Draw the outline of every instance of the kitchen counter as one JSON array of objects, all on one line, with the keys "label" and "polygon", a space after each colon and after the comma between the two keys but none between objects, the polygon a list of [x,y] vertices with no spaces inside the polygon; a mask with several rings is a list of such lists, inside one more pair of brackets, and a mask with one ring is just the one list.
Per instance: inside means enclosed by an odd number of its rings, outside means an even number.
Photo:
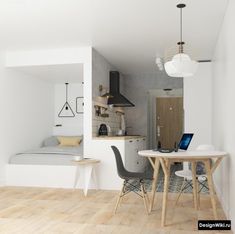
[{"label": "kitchen counter", "polygon": [[126,135],[128,136],[103,136],[93,137],[93,140],[125,140],[134,139],[145,138],[145,136],[135,135],[130,136]]},{"label": "kitchen counter", "polygon": [[117,170],[116,166],[115,157],[111,147],[113,146],[117,147],[122,157],[123,162],[126,169],[130,171],[141,172],[145,171],[145,167],[149,164],[147,158],[138,155],[138,151],[145,150],[147,149],[146,145],[147,141],[145,136],[133,136],[94,136],[92,139],[92,145],[89,156],[96,159],[100,160],[101,162],[98,169],[99,171],[98,176],[100,189],[112,189],[117,190],[121,187],[123,182],[117,175]]}]

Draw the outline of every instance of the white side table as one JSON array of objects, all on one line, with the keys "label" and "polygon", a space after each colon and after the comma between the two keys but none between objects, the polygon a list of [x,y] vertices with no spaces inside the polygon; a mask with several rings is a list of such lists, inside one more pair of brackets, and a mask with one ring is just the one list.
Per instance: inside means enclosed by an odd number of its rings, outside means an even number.
[{"label": "white side table", "polygon": [[88,188],[90,182],[92,177],[92,179],[96,187],[97,190],[98,188],[97,179],[96,177],[95,168],[94,168],[96,164],[100,163],[100,160],[89,158],[85,158],[83,159],[78,161],[72,160],[73,164],[74,164],[77,166],[76,171],[74,183],[74,189],[76,189],[80,176],[81,173],[79,172],[83,171],[83,178],[84,182],[83,187],[84,195],[87,196]]}]

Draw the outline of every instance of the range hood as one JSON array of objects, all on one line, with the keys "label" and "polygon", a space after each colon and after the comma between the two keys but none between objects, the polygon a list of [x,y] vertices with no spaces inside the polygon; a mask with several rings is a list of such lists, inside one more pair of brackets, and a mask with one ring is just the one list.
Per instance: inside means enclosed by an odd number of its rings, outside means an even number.
[{"label": "range hood", "polygon": [[125,97],[120,93],[120,75],[118,71],[110,71],[110,85],[109,92],[111,96],[111,97],[108,98],[108,105],[112,105],[115,107],[132,107],[136,106],[132,103]]}]

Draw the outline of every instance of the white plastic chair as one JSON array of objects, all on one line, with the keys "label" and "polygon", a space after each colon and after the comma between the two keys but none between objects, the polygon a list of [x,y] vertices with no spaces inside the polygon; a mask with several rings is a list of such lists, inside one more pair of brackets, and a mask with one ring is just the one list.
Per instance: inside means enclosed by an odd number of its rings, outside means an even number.
[{"label": "white plastic chair", "polygon": [[[175,205],[176,205],[183,191],[187,189],[189,187],[193,188],[192,183],[192,172],[189,167],[189,163],[187,161],[183,166],[183,170],[176,171],[175,174],[175,175],[183,178],[184,179],[182,184],[181,189],[177,198],[176,201]],[[199,174],[201,175],[196,175],[198,182],[202,187],[199,191],[199,193],[200,193],[203,187],[207,187],[205,185],[206,180],[207,182],[207,178],[206,174]],[[196,149],[196,150],[203,151],[207,151],[214,150],[214,146],[212,145],[206,144],[202,144],[204,145],[199,145]]]}]

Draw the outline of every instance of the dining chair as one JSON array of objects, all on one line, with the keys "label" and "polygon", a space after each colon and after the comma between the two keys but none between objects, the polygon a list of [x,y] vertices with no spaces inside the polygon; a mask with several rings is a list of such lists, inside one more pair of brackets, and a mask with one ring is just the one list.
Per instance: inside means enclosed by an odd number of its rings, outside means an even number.
[{"label": "dining chair", "polygon": [[147,173],[141,172],[131,172],[126,170],[123,164],[122,158],[120,152],[116,146],[111,146],[112,149],[114,153],[116,162],[118,176],[122,179],[124,180],[123,185],[120,192],[115,206],[114,213],[116,213],[119,203],[121,203],[121,199],[127,194],[130,192],[133,192],[140,196],[143,200],[144,204],[147,214],[149,214],[148,207],[149,202],[149,198],[145,188],[145,184],[144,181],[146,180],[153,179],[145,174]]},{"label": "dining chair", "polygon": [[[176,206],[181,195],[184,191],[190,187],[193,188],[192,181],[192,175],[191,166],[189,162],[188,165],[184,166],[183,170],[175,171],[175,175],[183,178],[183,182],[179,193],[176,200],[175,204]],[[200,193],[204,187],[205,188],[208,190],[207,183],[207,178],[204,165],[203,162],[197,162],[196,169],[196,178],[198,182],[198,183],[201,187],[198,192],[200,195]],[[195,149],[201,151],[214,150],[214,146],[213,145],[203,144],[204,145],[200,145]],[[198,196],[199,202],[200,200],[200,196]]]}]

